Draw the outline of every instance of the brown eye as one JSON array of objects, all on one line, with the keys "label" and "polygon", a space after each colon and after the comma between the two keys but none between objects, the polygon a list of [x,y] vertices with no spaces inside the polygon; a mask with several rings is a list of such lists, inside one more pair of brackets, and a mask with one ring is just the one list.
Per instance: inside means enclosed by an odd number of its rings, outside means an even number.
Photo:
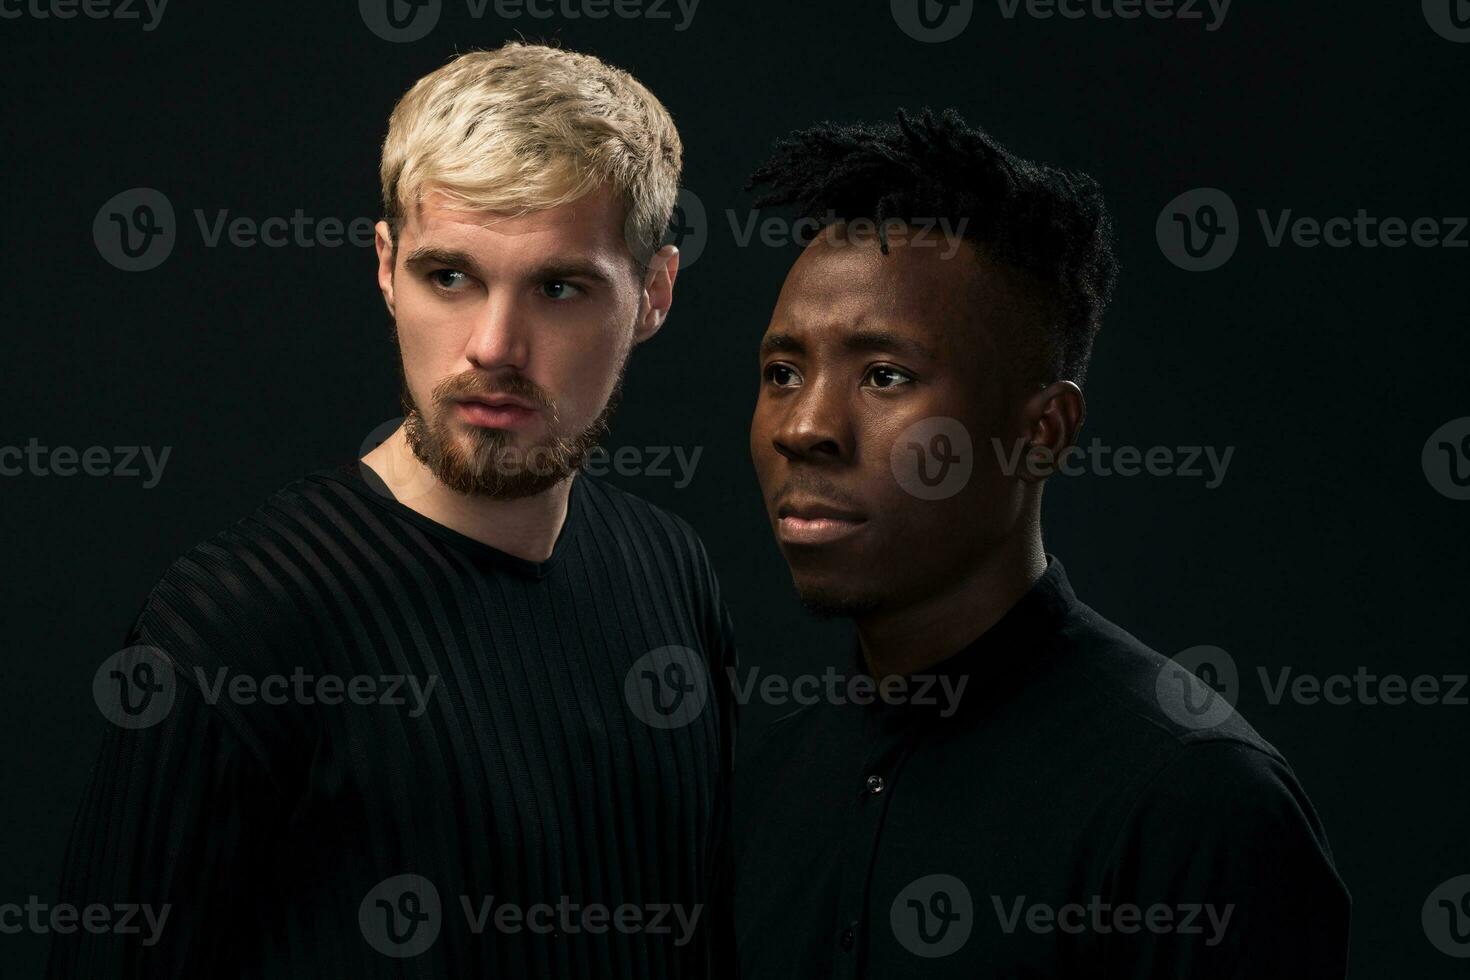
[{"label": "brown eye", "polygon": [[865,379],[875,388],[890,388],[913,382],[913,377],[906,372],[894,367],[885,365],[877,365],[869,370]]},{"label": "brown eye", "polygon": [[789,365],[778,363],[767,367],[765,373],[766,380],[780,387],[789,386],[798,379],[796,373]]}]

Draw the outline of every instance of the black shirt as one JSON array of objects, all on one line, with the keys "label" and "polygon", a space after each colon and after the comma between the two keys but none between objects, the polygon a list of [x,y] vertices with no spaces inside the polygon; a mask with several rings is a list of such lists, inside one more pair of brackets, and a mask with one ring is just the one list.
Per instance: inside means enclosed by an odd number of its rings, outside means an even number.
[{"label": "black shirt", "polygon": [[1283,758],[1233,711],[1211,708],[1204,724],[1191,720],[1205,702],[1163,672],[1179,668],[1078,602],[1055,558],[1039,581],[1001,620],[967,648],[927,673],[962,691],[957,701],[912,685],[906,704],[831,698],[782,718],[740,762],[736,792],[737,925],[741,975],[749,980],[819,980],[830,977],[1021,978],[1057,977],[1262,978],[1343,977],[1350,905],[1317,816]]},{"label": "black shirt", "polygon": [[701,978],[729,959],[728,797],[734,718],[725,675],[734,658],[730,624],[702,544],[684,521],[582,475],[574,480],[564,527],[547,562],[523,561],[437,524],[400,503],[355,462],[286,486],[252,515],[177,560],[154,589],[127,640],[151,648],[98,675],[107,734],[69,844],[62,896],[69,903],[135,904],[168,911],[161,929],[122,935],[78,931],[54,939],[48,975],[60,978],[169,978],[554,977]]}]

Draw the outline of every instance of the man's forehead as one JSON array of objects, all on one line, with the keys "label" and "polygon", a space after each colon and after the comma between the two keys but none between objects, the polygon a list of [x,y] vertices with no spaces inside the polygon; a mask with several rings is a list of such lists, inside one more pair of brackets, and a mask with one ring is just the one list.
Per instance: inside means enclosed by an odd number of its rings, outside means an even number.
[{"label": "man's forehead", "polygon": [[595,191],[566,204],[523,212],[507,212],[472,209],[438,191],[431,190],[408,212],[404,230],[419,238],[440,237],[466,239],[500,236],[523,238],[539,235],[553,235],[607,244],[621,241],[621,204],[606,190]]},{"label": "man's forehead", "polygon": [[410,258],[416,255],[452,256],[459,260],[448,264],[469,266],[473,269],[543,268],[550,265],[567,270],[581,268],[597,278],[612,282],[626,275],[624,267],[632,263],[631,251],[621,233],[621,212],[617,203],[592,194],[565,205],[517,215],[467,209],[448,198],[430,195],[411,212],[400,234],[399,253]]},{"label": "man's forehead", "polygon": [[883,308],[867,306],[849,296],[846,301],[834,304],[800,301],[778,308],[762,340],[762,352],[784,351],[814,354],[885,350],[915,358],[934,358],[943,356],[954,348],[943,333],[925,329],[920,324]]},{"label": "man's forehead", "polygon": [[973,333],[975,320],[985,318],[984,311],[975,307],[974,257],[941,259],[938,254],[910,254],[897,245],[885,256],[876,246],[813,246],[821,251],[803,253],[786,280],[771,321],[771,332],[786,335],[811,345],[830,343],[851,347],[853,335],[890,334],[937,353],[955,350],[960,335]]}]

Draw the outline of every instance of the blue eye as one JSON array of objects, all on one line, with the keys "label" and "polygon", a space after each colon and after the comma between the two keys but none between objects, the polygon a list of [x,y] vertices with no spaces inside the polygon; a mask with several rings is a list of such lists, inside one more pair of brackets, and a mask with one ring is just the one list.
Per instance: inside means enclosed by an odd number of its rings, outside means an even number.
[{"label": "blue eye", "polygon": [[436,286],[447,291],[453,290],[469,278],[466,274],[453,269],[446,268],[433,271],[429,275],[430,281]]},{"label": "blue eye", "polygon": [[559,301],[568,299],[582,294],[582,290],[577,286],[562,280],[552,280],[543,284],[541,288],[543,295],[550,299]]}]

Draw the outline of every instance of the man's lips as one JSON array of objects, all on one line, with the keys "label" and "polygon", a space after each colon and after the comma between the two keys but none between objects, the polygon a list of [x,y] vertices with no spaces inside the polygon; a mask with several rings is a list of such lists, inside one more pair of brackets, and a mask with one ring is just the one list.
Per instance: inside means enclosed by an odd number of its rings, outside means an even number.
[{"label": "man's lips", "polygon": [[819,545],[833,543],[857,532],[866,522],[866,517],[855,511],[818,501],[795,501],[783,502],[777,509],[777,536],[782,543],[797,545]]},{"label": "man's lips", "polygon": [[476,426],[500,429],[521,427],[530,422],[540,410],[524,400],[510,396],[473,396],[456,402],[456,412],[463,421]]}]

